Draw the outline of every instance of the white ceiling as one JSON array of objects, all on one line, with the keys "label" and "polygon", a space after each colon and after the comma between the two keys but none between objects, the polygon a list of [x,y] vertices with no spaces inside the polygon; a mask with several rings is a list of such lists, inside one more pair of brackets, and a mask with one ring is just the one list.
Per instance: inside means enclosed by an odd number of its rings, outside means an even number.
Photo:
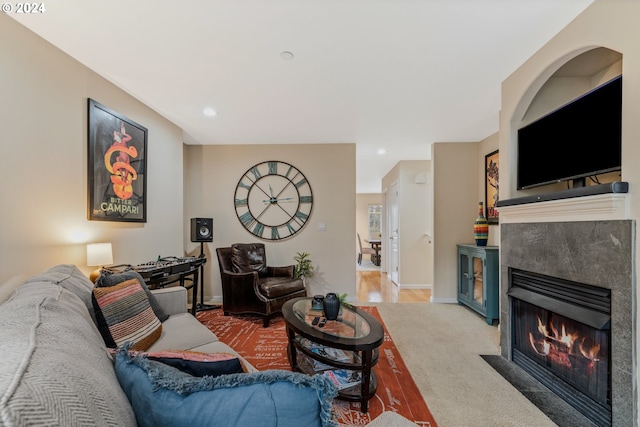
[{"label": "white ceiling", "polygon": [[[431,142],[477,141],[497,132],[501,82],[594,0],[134,0],[58,0],[46,3],[44,14],[8,14],[12,17],[183,128],[187,144],[240,144],[357,143],[357,193],[380,193],[382,177],[400,160],[429,159]],[[212,118],[201,114],[204,107],[213,107],[219,114]],[[285,50],[294,54],[292,61],[280,57]],[[379,148],[387,149],[385,155],[376,154]]]}]

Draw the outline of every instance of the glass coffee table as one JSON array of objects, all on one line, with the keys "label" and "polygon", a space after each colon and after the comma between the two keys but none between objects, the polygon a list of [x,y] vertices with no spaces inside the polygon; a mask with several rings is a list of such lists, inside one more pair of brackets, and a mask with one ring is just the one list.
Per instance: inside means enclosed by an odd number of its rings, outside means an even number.
[{"label": "glass coffee table", "polygon": [[[378,348],[384,340],[384,331],[380,322],[370,314],[356,307],[350,306],[342,306],[342,311],[337,320],[325,320],[322,310],[312,309],[312,298],[297,298],[288,301],[283,305],[282,311],[288,333],[288,357],[293,369],[310,375],[322,374],[333,380],[339,387],[338,397],[344,400],[361,402],[361,412],[368,412],[368,401],[376,394],[377,380],[372,367],[377,363],[379,354]],[[314,324],[316,317],[318,321]]]}]

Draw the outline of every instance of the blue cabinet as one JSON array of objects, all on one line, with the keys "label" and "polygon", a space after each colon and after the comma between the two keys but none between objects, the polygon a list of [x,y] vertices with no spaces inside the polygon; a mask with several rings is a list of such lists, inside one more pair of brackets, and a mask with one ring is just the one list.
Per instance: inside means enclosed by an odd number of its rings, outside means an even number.
[{"label": "blue cabinet", "polygon": [[499,320],[499,248],[495,246],[487,246],[483,247],[474,245],[458,244],[458,301],[459,305],[465,305],[474,310],[486,318],[487,323],[491,325]]}]

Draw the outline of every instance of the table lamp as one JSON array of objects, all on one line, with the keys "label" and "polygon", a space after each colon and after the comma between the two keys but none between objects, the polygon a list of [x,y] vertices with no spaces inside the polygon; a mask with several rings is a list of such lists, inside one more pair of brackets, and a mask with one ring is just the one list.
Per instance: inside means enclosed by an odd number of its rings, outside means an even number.
[{"label": "table lamp", "polygon": [[112,248],[111,243],[91,243],[87,245],[87,266],[96,266],[100,267],[90,274],[89,278],[94,284],[100,275],[102,267],[113,263]]}]

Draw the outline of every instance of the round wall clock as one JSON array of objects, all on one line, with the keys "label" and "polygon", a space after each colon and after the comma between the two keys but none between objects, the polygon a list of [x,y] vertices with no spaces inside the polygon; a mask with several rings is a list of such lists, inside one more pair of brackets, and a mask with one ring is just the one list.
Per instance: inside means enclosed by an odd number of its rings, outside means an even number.
[{"label": "round wall clock", "polygon": [[243,174],[236,187],[234,201],[236,213],[240,222],[250,233],[259,238],[267,240],[282,240],[292,236],[303,228],[310,216],[313,204],[313,196],[310,184],[302,172],[295,167],[285,162],[279,161],[265,161],[252,167]]}]

